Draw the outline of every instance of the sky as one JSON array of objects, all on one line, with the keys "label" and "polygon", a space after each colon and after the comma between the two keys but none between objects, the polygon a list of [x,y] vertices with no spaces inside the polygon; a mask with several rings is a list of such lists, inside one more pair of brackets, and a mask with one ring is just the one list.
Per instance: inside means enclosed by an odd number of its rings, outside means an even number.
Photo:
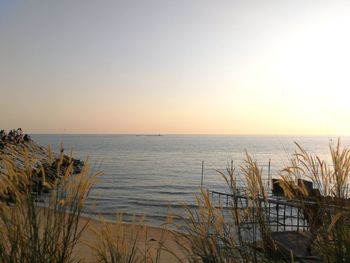
[{"label": "sky", "polygon": [[0,0],[0,127],[6,130],[19,127],[30,133],[183,134],[231,134],[250,135],[254,134],[275,135],[279,134],[318,135],[350,135],[350,2],[346,1],[228,0],[142,0],[136,1],[76,0],[45,1],[41,0]]}]

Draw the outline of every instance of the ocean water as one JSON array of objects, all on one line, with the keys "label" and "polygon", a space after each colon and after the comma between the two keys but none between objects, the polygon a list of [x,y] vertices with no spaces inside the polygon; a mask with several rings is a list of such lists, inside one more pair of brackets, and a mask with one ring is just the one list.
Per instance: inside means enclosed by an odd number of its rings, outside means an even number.
[{"label": "ocean water", "polygon": [[[164,222],[168,214],[184,214],[183,204],[195,205],[195,197],[200,191],[202,168],[202,160],[204,163],[203,186],[211,190],[226,192],[226,185],[218,170],[223,171],[232,161],[236,169],[236,174],[240,176],[239,166],[243,163],[246,150],[260,164],[267,178],[268,164],[271,159],[271,175],[275,176],[284,165],[288,164],[288,160],[297,148],[293,142],[297,142],[309,151],[329,160],[329,143],[336,143],[338,138],[325,137],[287,136],[213,136],[171,135],[157,136],[135,135],[44,135],[31,135],[35,141],[44,146],[50,145],[54,151],[58,151],[62,142],[67,153],[72,150],[75,157],[85,160],[88,156],[91,167],[91,172],[100,171],[104,174],[91,192],[87,202],[86,215],[94,218],[102,216],[107,220],[114,220],[116,213],[121,212],[125,215],[125,221],[130,220],[133,214],[140,215],[145,215],[145,221],[152,225],[159,225]],[[350,148],[350,137],[341,137],[341,144]]]}]

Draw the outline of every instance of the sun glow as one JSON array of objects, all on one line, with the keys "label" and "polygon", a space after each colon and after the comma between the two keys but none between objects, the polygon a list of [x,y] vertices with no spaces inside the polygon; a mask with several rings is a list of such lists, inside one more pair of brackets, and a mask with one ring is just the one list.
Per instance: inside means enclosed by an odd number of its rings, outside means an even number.
[{"label": "sun glow", "polygon": [[[170,6],[159,0],[145,5],[142,1],[136,6],[118,1],[104,5],[95,2],[79,4],[79,0],[73,4],[68,1],[60,1],[50,4],[42,3],[35,8],[30,4],[15,5],[8,2],[6,10],[0,13],[0,56],[2,60],[0,67],[0,90],[5,98],[0,105],[0,116],[5,128],[22,127],[31,132],[114,133],[154,133],[297,134],[318,134],[331,135],[350,134],[350,105],[348,101],[350,90],[350,35],[346,33],[350,27],[350,3],[341,1],[305,3],[297,1],[290,2],[272,1],[263,4],[259,1],[252,5],[249,1],[235,1],[219,4],[209,0],[199,7],[186,1],[177,1]],[[51,10],[66,10],[64,16]]]}]

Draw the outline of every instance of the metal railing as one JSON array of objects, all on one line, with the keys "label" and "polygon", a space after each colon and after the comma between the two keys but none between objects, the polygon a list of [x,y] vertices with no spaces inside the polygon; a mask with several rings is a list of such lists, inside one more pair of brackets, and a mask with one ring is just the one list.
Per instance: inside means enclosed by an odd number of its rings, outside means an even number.
[{"label": "metal railing", "polygon": [[263,213],[265,221],[264,222],[273,232],[286,231],[306,231],[309,229],[309,225],[306,218],[305,218],[303,206],[300,201],[295,200],[295,201],[288,200],[284,197],[270,196],[267,198],[260,197],[256,198],[249,197],[246,193],[245,189],[237,189],[236,194],[232,194],[216,191],[209,191],[214,203],[226,209],[230,208],[235,209],[246,209],[250,208],[252,214],[249,221],[244,223],[254,225],[258,223],[256,219],[257,207],[259,207]]}]

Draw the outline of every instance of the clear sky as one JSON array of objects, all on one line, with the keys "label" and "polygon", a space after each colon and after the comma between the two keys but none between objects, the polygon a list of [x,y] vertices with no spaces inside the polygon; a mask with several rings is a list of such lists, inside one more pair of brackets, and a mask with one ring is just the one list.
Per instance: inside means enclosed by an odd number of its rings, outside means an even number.
[{"label": "clear sky", "polygon": [[9,129],[19,127],[32,133],[154,133],[211,134],[316,134],[331,135],[350,134],[350,1],[264,0],[216,0],[172,0],[144,1],[70,0],[50,1],[22,0],[0,0],[0,128]]}]

